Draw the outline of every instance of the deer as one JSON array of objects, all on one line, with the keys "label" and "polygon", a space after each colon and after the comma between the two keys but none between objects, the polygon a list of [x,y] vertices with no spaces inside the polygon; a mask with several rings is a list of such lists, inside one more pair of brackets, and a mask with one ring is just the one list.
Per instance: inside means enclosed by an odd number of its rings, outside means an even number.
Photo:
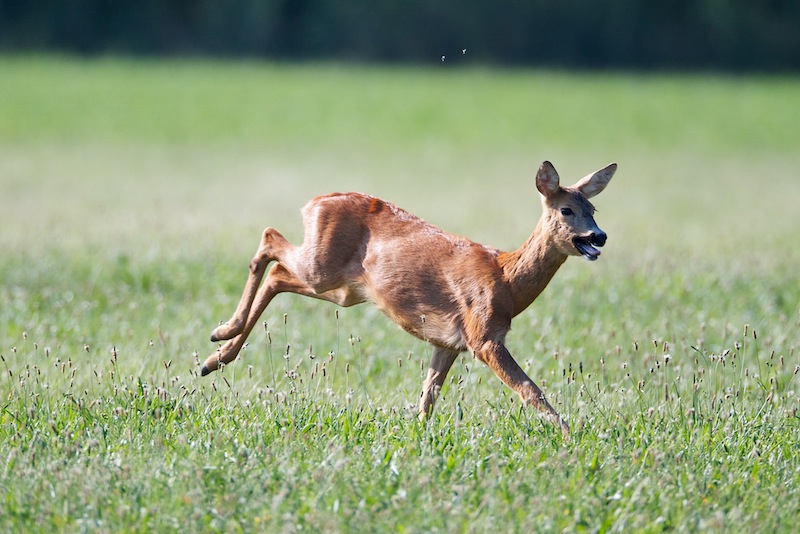
[{"label": "deer", "polygon": [[505,252],[447,232],[385,200],[361,193],[334,193],[313,198],[301,210],[305,234],[301,246],[294,245],[272,227],[265,228],[250,266],[245,288],[232,318],[211,331],[211,342],[226,341],[202,363],[202,377],[233,361],[269,303],[277,294],[292,293],[349,307],[369,300],[402,329],[433,346],[417,409],[420,420],[428,420],[452,365],[460,353],[470,351],[477,360],[485,364],[528,405],[532,405],[569,440],[569,425],[547,401],[543,392],[525,372],[504,345],[513,320],[539,296],[569,256],[581,256],[590,261],[597,261],[607,237],[594,220],[595,209],[589,199],[604,190],[618,167],[615,162],[583,178],[570,187],[561,186],[558,173],[549,161],[544,161],[536,172],[535,183],[541,198],[542,213],[531,235],[517,250]]}]

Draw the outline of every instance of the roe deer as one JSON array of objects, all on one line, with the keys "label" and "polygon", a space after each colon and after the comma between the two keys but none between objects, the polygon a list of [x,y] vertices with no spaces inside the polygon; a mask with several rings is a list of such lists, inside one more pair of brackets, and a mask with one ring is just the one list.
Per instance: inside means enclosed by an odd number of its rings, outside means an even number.
[{"label": "roe deer", "polygon": [[[204,362],[201,372],[203,376],[234,360],[263,311],[278,293],[289,292],[332,302],[344,307],[370,301],[407,332],[433,345],[433,353],[419,404],[420,418],[428,416],[457,354],[468,349],[526,402],[536,407],[568,437],[570,429],[503,344],[513,318],[527,308],[543,290],[569,255],[580,255],[594,262],[608,236],[595,224],[593,205],[587,200],[604,190],[617,168],[614,163],[584,178],[571,187],[560,187],[558,174],[550,162],[545,161],[537,171],[536,182],[544,212],[529,239],[515,252],[503,252],[445,232],[386,201],[360,193],[337,193],[316,197],[303,208],[304,240],[301,246],[292,245],[275,228],[264,229],[259,248],[251,262],[244,293],[232,318],[212,331],[211,341],[229,340]],[[275,261],[262,286],[258,288],[269,263]]]}]

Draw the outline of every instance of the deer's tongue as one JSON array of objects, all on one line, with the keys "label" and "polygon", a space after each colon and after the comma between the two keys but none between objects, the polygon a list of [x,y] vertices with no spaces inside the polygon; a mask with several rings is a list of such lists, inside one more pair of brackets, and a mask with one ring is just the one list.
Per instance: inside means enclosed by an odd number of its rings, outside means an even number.
[{"label": "deer's tongue", "polygon": [[587,241],[581,240],[576,240],[574,243],[576,248],[581,254],[585,258],[590,261],[594,261],[600,256],[601,252]]}]

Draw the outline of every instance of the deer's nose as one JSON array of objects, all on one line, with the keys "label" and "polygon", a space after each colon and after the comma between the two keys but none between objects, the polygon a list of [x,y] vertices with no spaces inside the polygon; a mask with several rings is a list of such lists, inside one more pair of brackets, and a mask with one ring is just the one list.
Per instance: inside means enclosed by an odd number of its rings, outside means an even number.
[{"label": "deer's nose", "polygon": [[605,245],[607,239],[607,235],[604,231],[593,232],[590,239],[592,244],[593,245],[601,247]]}]

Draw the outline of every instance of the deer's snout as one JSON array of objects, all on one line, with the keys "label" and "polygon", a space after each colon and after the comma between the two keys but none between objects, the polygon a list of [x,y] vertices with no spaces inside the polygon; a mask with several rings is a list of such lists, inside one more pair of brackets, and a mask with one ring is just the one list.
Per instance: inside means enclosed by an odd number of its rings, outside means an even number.
[{"label": "deer's snout", "polygon": [[592,245],[601,247],[605,245],[607,238],[607,234],[601,230],[596,231],[598,232],[593,232],[590,237],[590,242]]}]

